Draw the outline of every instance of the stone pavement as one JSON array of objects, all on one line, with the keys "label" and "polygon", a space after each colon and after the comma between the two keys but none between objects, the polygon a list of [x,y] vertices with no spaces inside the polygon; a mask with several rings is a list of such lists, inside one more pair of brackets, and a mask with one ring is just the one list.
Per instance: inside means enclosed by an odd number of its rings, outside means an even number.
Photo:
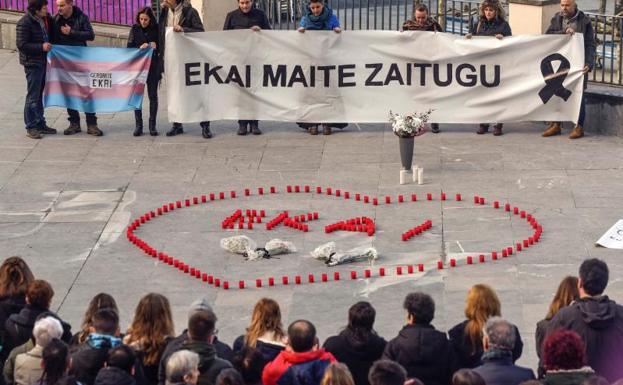
[{"label": "stone pavement", "polygon": [[[602,257],[610,266],[612,278],[607,292],[623,303],[623,252],[594,247],[596,239],[623,215],[623,141],[616,137],[592,136],[573,142],[564,137],[540,138],[543,123],[509,124],[503,137],[477,136],[472,126],[443,126],[441,135],[428,134],[416,140],[416,163],[425,168],[425,185],[398,185],[399,158],[397,140],[387,125],[354,125],[331,136],[310,137],[293,124],[263,122],[264,136],[236,137],[235,122],[213,122],[215,138],[202,140],[198,126],[188,125],[187,134],[173,138],[132,137],[133,113],[99,116],[105,137],[55,135],[36,142],[25,136],[22,117],[25,81],[14,51],[0,51],[0,246],[3,256],[22,255],[38,277],[49,280],[55,289],[53,308],[77,329],[91,296],[103,291],[112,294],[119,302],[123,328],[127,327],[140,296],[152,291],[163,293],[171,300],[177,332],[185,327],[187,305],[200,296],[211,298],[219,317],[220,338],[229,343],[245,329],[255,301],[265,295],[280,301],[285,323],[306,317],[318,325],[321,340],[339,331],[346,323],[348,306],[359,300],[369,300],[377,308],[377,331],[389,340],[405,322],[401,303],[406,293],[417,290],[429,292],[438,304],[434,325],[444,331],[462,320],[466,292],[475,283],[488,283],[496,289],[503,304],[503,314],[519,326],[525,345],[520,363],[535,368],[534,335],[535,323],[543,317],[560,279],[576,272],[585,257]],[[337,283],[222,291],[190,278],[145,256],[125,239],[124,232],[131,219],[164,203],[211,192],[275,186],[282,190],[289,184],[331,187],[376,196],[418,193],[420,200],[428,192],[463,193],[465,202],[423,202],[375,207],[306,194],[243,198],[193,207],[156,219],[136,232],[150,243],[203,269],[236,279],[315,273],[330,271],[307,254],[317,245],[334,239],[340,249],[364,245],[375,245],[381,256],[375,265],[389,267],[411,263],[434,263],[437,259],[491,252],[529,235],[530,229],[515,216],[487,207],[474,206],[470,201],[475,194],[519,206],[535,216],[545,228],[541,243],[516,256],[492,263],[398,277],[346,280]],[[220,249],[218,240],[230,233],[220,230],[220,221],[236,208],[266,209],[271,216],[284,209],[298,212],[319,211],[321,218],[306,235],[291,229],[241,231],[260,243],[277,236],[294,242],[301,252],[278,259],[247,262]],[[373,237],[343,232],[324,235],[323,225],[362,214],[375,218],[379,232]],[[400,242],[400,233],[430,218],[434,229],[408,242]],[[50,125],[62,131],[67,125],[65,111],[50,108],[46,113]],[[163,91],[159,127],[161,132],[168,128]],[[344,278],[352,267],[363,270],[365,262],[338,268]]]}]

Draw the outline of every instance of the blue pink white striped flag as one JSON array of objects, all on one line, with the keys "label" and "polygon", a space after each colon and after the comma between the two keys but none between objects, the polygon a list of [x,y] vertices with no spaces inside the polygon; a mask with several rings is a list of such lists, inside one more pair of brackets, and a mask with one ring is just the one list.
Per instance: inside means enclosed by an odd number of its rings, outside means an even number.
[{"label": "blue pink white striped flag", "polygon": [[141,108],[146,80],[148,75],[153,49],[136,49],[64,46],[54,45],[47,56],[46,84],[43,99],[45,107],[54,106],[65,107],[83,112],[102,113],[108,113],[132,110]]}]

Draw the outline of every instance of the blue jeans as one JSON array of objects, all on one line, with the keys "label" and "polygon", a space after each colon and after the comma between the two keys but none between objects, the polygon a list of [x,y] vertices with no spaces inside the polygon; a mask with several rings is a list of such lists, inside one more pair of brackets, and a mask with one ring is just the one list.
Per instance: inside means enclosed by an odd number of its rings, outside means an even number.
[{"label": "blue jeans", "polygon": [[581,99],[581,103],[579,115],[578,122],[577,124],[582,127],[584,126],[585,116],[586,116],[585,97],[584,93],[583,91]]},{"label": "blue jeans", "polygon": [[44,128],[46,124],[44,116],[44,111],[42,98],[46,74],[45,65],[42,61],[41,65],[28,66],[24,67],[27,84],[27,92],[24,109],[24,115],[25,127],[27,130]]}]

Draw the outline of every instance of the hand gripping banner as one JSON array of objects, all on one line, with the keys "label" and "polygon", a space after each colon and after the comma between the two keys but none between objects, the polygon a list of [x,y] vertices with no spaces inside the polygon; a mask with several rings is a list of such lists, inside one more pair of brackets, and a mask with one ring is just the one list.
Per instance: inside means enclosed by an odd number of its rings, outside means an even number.
[{"label": "hand gripping banner", "polygon": [[192,122],[223,119],[252,119],[298,122],[387,122],[389,111],[405,113],[434,109],[431,121],[439,123],[471,123],[527,121],[577,121],[582,94],[584,57],[582,34],[568,35],[518,36],[499,40],[492,37],[475,37],[471,39],[443,33],[374,31],[345,31],[340,34],[329,31],[258,31],[242,30],[183,34],[168,30],[166,36],[165,71],[168,100],[169,121]]}]

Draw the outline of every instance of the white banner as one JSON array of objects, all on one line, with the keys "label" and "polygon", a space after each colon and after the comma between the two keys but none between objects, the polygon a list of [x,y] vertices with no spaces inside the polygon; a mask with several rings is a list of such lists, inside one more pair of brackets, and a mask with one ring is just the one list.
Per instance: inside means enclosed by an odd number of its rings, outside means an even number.
[{"label": "white banner", "polygon": [[174,33],[170,28],[166,35],[165,71],[168,94],[168,115],[170,121],[185,122],[226,119],[251,119],[300,122],[387,122],[389,111],[405,113],[434,109],[431,121],[441,123],[465,123],[531,121],[576,121],[579,113],[583,83],[584,52],[582,35],[515,36],[501,40],[491,37],[475,37],[471,39],[444,33],[373,31],[345,31],[340,34],[330,31],[266,31],[254,32],[249,30],[191,33]]}]

